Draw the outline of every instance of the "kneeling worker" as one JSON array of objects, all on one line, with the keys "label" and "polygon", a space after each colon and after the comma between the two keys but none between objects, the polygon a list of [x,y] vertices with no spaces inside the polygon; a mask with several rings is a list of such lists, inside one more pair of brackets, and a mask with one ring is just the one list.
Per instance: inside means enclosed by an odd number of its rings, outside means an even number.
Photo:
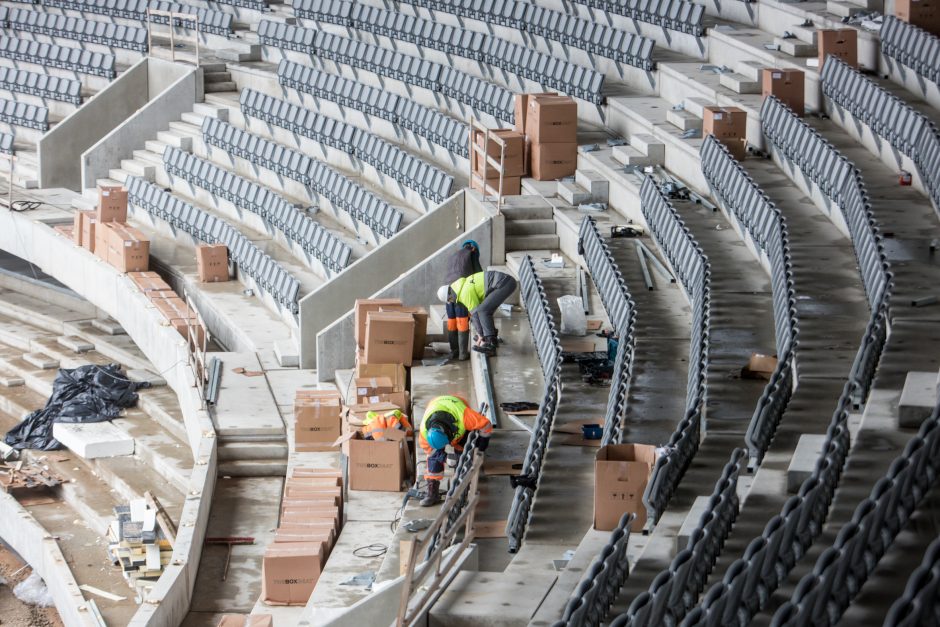
[{"label": "kneeling worker", "polygon": [[[498,308],[516,290],[517,282],[512,276],[495,270],[489,270],[458,279],[448,286],[442,286],[438,293],[442,300],[448,304],[448,311],[452,306],[457,310],[468,312],[470,320],[480,338],[480,343],[473,347],[474,350],[491,356],[495,354],[498,343],[497,332],[492,316]],[[446,294],[447,299],[442,298]]]},{"label": "kneeling worker", "polygon": [[427,454],[427,471],[425,476],[428,486],[427,496],[419,503],[423,507],[433,506],[438,502],[440,482],[443,478],[446,459],[446,445],[451,444],[455,451],[462,451],[468,432],[477,431],[481,437],[477,445],[478,450],[485,451],[488,446],[493,429],[492,425],[486,417],[470,408],[465,400],[456,396],[441,396],[433,399],[429,404],[421,423],[419,442]]}]

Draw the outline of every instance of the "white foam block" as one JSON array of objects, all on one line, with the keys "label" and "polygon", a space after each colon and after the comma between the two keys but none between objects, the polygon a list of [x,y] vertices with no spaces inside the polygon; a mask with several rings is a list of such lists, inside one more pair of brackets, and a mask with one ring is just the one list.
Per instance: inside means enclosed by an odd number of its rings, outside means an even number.
[{"label": "white foam block", "polygon": [[135,522],[143,522],[147,508],[147,502],[143,499],[134,499],[129,502],[131,520]]},{"label": "white foam block", "polygon": [[58,423],[53,426],[53,437],[75,453],[86,459],[91,459],[103,457],[112,457],[133,454],[135,444],[133,438],[123,431],[109,422],[86,424],[74,424]]},{"label": "white foam block", "polygon": [[160,559],[160,552],[159,545],[155,544],[146,544],[146,568],[150,571],[159,571],[161,566]]}]

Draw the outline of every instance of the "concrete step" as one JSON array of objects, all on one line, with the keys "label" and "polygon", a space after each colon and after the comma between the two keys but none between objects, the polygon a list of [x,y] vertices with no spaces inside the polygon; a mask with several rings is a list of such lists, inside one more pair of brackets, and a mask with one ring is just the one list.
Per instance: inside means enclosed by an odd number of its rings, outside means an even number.
[{"label": "concrete step", "polygon": [[818,29],[814,26],[807,26],[793,25],[785,28],[785,30],[795,35],[797,39],[813,46],[817,46]]},{"label": "concrete step", "polygon": [[507,205],[502,208],[502,213],[505,215],[507,223],[514,220],[537,219],[552,219],[554,214],[553,207],[547,203],[541,204],[531,206],[515,206]]},{"label": "concrete step", "polygon": [[146,151],[147,150],[157,154],[162,155],[169,144],[162,141],[156,140],[147,140],[145,144]]},{"label": "concrete step", "polygon": [[25,382],[21,377],[6,371],[0,371],[0,386],[10,388],[23,386]]},{"label": "concrete step", "polygon": [[96,318],[92,320],[91,325],[96,329],[108,335],[124,335],[126,333],[119,323],[109,318]]},{"label": "concrete step", "polygon": [[630,145],[655,163],[663,163],[665,158],[665,144],[660,141],[652,135],[641,133],[636,133],[630,137],[629,141]]},{"label": "concrete step", "polygon": [[590,196],[592,202],[602,202],[606,203],[609,199],[609,181],[594,170],[579,169],[576,172],[576,181],[579,186],[587,190]]},{"label": "concrete step", "polygon": [[193,124],[183,121],[173,121],[175,122],[170,122],[169,127],[171,131],[174,131],[180,135],[192,138],[197,137],[201,138],[202,134],[201,130],[201,126],[194,126]]},{"label": "concrete step", "polygon": [[184,134],[171,130],[169,131],[162,131],[157,133],[157,140],[167,145],[169,145],[188,151],[192,151],[192,136],[188,134]]},{"label": "concrete step", "polygon": [[229,117],[229,107],[219,107],[205,102],[203,103],[196,103],[193,108],[193,112],[204,117],[212,117],[217,118],[223,121],[228,121]]},{"label": "concrete step", "polygon": [[703,124],[702,118],[691,113],[685,110],[676,110],[670,109],[666,114],[666,121],[676,127],[683,131],[691,129],[701,129]]},{"label": "concrete step", "polygon": [[507,236],[522,236],[531,235],[556,234],[556,225],[553,219],[523,219],[521,220],[507,220],[505,224],[505,231]]},{"label": "concrete step", "polygon": [[204,74],[223,72],[227,71],[227,65],[224,63],[200,63],[200,68],[202,68]]},{"label": "concrete step", "polygon": [[91,465],[100,477],[124,500],[141,499],[146,491],[152,492],[174,520],[179,520],[185,493],[166,480],[144,461],[134,456],[94,459]]},{"label": "concrete step", "polygon": [[855,3],[849,2],[845,2],[838,0],[827,0],[826,5],[826,10],[827,12],[840,17],[850,17],[858,13],[866,12],[868,9]]},{"label": "concrete step", "polygon": [[231,442],[223,443],[218,446],[218,458],[220,462],[249,461],[256,461],[281,462],[287,459],[288,453],[288,447],[286,442]]},{"label": "concrete step", "polygon": [[216,93],[210,93],[205,95],[204,103],[215,107],[219,109],[240,109],[238,94]]},{"label": "concrete step", "polygon": [[[216,50],[215,55],[219,58],[228,61],[238,62],[257,61],[261,60],[261,46],[257,41],[257,35],[253,33],[244,33],[241,47],[237,48],[228,48]],[[254,42],[249,37],[249,35],[254,35]]]},{"label": "concrete step", "polygon": [[743,75],[735,73],[724,73],[719,76],[719,84],[740,94],[761,94],[761,82],[757,80],[752,80]]},{"label": "concrete step", "polygon": [[126,170],[120,169],[110,169],[109,174],[110,178],[115,181],[115,184],[124,185],[130,175]]},{"label": "concrete step", "polygon": [[253,477],[276,476],[285,476],[287,469],[287,459],[282,461],[264,460],[254,460],[220,461],[218,468],[218,476],[223,477]]},{"label": "concrete step", "polygon": [[765,66],[760,62],[752,60],[745,60],[738,64],[737,68],[737,72],[752,81],[761,81],[762,70]]},{"label": "concrete step", "polygon": [[86,341],[79,337],[68,335],[70,336],[61,336],[56,338],[56,342],[61,346],[76,353],[84,353],[95,349],[95,344]]},{"label": "concrete step", "polygon": [[571,206],[577,206],[590,200],[590,193],[585,189],[573,181],[560,180],[557,185],[557,192],[558,196]]},{"label": "concrete step", "polygon": [[711,106],[715,104],[713,101],[699,96],[695,96],[693,97],[688,97],[683,100],[683,106],[685,111],[699,118],[704,118],[704,106]]},{"label": "concrete step", "polygon": [[817,51],[816,46],[796,39],[784,39],[779,37],[775,37],[774,42],[782,53],[799,58],[817,56]]},{"label": "concrete step", "polygon": [[194,126],[201,129],[203,122],[204,116],[198,113],[192,112],[184,112],[181,116],[181,120]]},{"label": "concrete step", "polygon": [[163,167],[163,157],[162,159],[163,152],[162,150],[154,151],[147,149],[142,150],[135,150],[132,152],[134,159],[140,162],[150,164],[156,167]]},{"label": "concrete step", "polygon": [[[81,196],[73,196],[71,200],[71,206],[77,210],[88,211],[94,211],[97,207],[97,202],[96,198],[90,198],[83,193]],[[97,196],[97,190],[92,188],[93,193]]]},{"label": "concrete step", "polygon": [[204,73],[204,80],[207,85],[210,84],[224,82],[231,82],[231,73],[227,71],[222,72]]},{"label": "concrete step", "polygon": [[204,89],[205,93],[234,92],[238,91],[237,84],[229,80],[224,82],[210,83],[205,84]]},{"label": "concrete step", "polygon": [[121,169],[133,175],[141,177],[149,181],[152,181],[155,174],[155,166],[151,164],[134,159],[121,160]]},{"label": "concrete step", "polygon": [[634,147],[626,145],[616,146],[612,148],[612,154],[613,158],[624,165],[633,166],[645,166],[661,164],[661,160],[657,160],[649,157]]},{"label": "concrete step", "polygon": [[540,234],[538,235],[512,236],[506,236],[506,248],[507,252],[524,250],[559,249],[559,239],[558,235],[552,234]]}]

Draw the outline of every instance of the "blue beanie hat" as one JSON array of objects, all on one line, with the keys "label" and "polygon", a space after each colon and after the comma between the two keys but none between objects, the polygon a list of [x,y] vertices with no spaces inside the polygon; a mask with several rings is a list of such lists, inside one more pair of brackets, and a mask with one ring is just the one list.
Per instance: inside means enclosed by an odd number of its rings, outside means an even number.
[{"label": "blue beanie hat", "polygon": [[427,441],[429,445],[436,450],[444,449],[449,442],[449,439],[442,429],[438,428],[433,428],[428,431]]},{"label": "blue beanie hat", "polygon": [[462,248],[466,248],[469,245],[477,251],[481,250],[480,249],[480,248],[476,241],[472,240],[467,240],[462,244]]}]

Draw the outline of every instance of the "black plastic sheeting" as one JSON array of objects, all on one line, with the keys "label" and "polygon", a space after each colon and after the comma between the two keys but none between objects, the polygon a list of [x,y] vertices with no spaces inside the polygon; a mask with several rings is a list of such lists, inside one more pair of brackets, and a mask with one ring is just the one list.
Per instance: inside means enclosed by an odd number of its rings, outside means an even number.
[{"label": "black plastic sheeting", "polygon": [[15,449],[56,450],[63,447],[53,436],[53,423],[91,423],[109,421],[119,416],[122,409],[135,406],[138,399],[137,390],[150,387],[149,382],[133,382],[126,378],[118,364],[110,364],[105,366],[87,365],[72,369],[60,369],[53,384],[53,392],[44,408],[33,412],[5,435],[4,442]]}]

